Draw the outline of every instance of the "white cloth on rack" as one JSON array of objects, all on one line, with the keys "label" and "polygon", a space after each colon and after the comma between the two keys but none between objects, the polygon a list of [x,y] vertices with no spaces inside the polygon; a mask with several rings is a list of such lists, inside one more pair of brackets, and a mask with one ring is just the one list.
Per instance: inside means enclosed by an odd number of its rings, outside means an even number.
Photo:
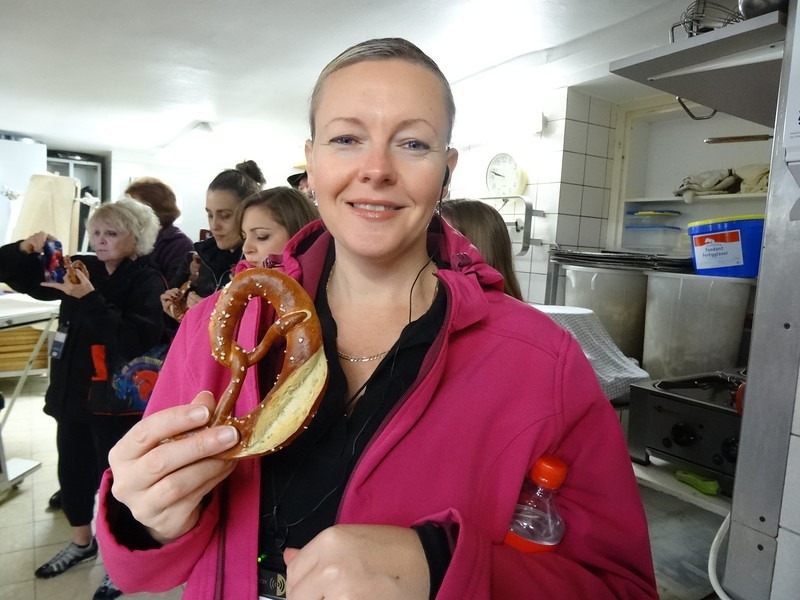
[{"label": "white cloth on rack", "polygon": [[747,193],[757,193],[766,192],[768,187],[770,168],[768,164],[750,164],[735,169],[735,173],[742,179],[741,188],[740,192]]},{"label": "white cloth on rack", "polygon": [[592,309],[578,307],[547,305],[534,305],[573,335],[589,360],[606,395],[611,401],[621,398],[629,393],[630,384],[650,379],[649,374],[638,366],[634,360],[625,356],[613,340]]},{"label": "white cloth on rack", "polygon": [[79,195],[79,179],[47,174],[31,175],[28,187],[23,199],[18,219],[13,230],[12,241],[20,240],[40,231],[44,231],[52,235],[61,242],[65,254],[76,254],[78,249]]},{"label": "white cloth on rack", "polygon": [[702,194],[717,194],[728,193],[732,191],[738,191],[738,184],[741,178],[731,169],[709,171],[685,177],[677,189],[674,191],[674,195],[680,196],[690,192]]}]

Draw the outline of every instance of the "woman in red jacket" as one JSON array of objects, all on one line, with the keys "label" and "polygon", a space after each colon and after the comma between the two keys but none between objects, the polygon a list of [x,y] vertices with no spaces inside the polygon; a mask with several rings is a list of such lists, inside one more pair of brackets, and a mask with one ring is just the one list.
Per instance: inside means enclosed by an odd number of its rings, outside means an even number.
[{"label": "woman in red jacket", "polygon": [[[619,424],[577,342],[545,315],[503,293],[502,276],[484,262],[471,244],[435,215],[436,205],[446,195],[458,152],[449,146],[455,111],[448,82],[433,61],[405,39],[367,40],[345,51],[322,71],[310,101],[311,139],[306,142],[307,169],[321,217],[288,241],[279,266],[309,292],[320,320],[329,378],[318,412],[306,430],[286,448],[258,459],[224,460],[213,457],[238,442],[233,427],[212,427],[180,440],[174,438],[205,423],[231,375],[211,359],[207,327],[214,301],[211,297],[188,313],[171,349],[144,420],[113,449],[101,494],[100,539],[105,564],[123,590],[165,590],[185,582],[185,598],[217,598],[362,599],[656,598],[646,522]],[[556,551],[528,555],[502,544],[527,470],[544,453],[558,455],[569,467],[569,477],[559,493],[567,533]],[[281,351],[245,378],[236,413],[252,409],[272,382],[269,374]],[[259,302],[250,303],[238,329],[242,347],[253,347],[270,311]]]}]

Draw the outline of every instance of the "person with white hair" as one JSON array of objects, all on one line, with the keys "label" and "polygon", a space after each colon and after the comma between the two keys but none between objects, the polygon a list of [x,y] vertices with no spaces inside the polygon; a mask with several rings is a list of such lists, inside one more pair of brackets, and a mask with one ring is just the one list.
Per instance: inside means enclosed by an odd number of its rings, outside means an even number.
[{"label": "person with white hair", "polygon": [[[58,332],[51,352],[50,383],[45,396],[45,412],[57,420],[58,476],[63,510],[72,528],[72,542],[34,572],[37,578],[55,577],[73,566],[97,557],[98,547],[92,531],[94,500],[100,477],[107,466],[108,451],[141,417],[141,413],[99,414],[90,411],[89,402],[94,394],[101,396],[116,365],[143,354],[161,342],[164,324],[159,296],[165,287],[161,276],[146,260],[136,260],[152,250],[159,228],[159,220],[151,208],[131,199],[101,205],[88,219],[87,228],[95,255],[74,256],[71,261],[81,260],[86,270],[75,269],[76,283],[65,276],[62,282],[47,280],[43,255],[47,246],[52,246],[53,238],[45,232],[38,232],[25,239],[0,247],[0,279],[15,290],[42,300],[60,300]],[[110,581],[104,582],[94,598],[114,598],[122,594]]]}]

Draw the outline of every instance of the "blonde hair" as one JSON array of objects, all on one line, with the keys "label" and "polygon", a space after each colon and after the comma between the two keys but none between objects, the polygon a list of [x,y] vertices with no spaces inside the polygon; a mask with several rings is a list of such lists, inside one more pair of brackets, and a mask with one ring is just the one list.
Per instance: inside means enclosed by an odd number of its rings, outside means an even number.
[{"label": "blonde hair", "polygon": [[90,216],[86,222],[87,229],[92,229],[95,223],[102,222],[107,224],[133,236],[136,241],[136,251],[139,256],[149,254],[153,249],[160,227],[160,223],[156,214],[150,206],[129,198],[125,198],[120,201],[101,204]]},{"label": "blonde hair", "polygon": [[450,144],[455,118],[455,104],[451,88],[448,81],[436,63],[413,43],[401,38],[378,38],[365,41],[348,48],[331,61],[321,72],[314,87],[310,100],[309,119],[311,139],[315,139],[315,124],[314,119],[320,100],[324,84],[331,75],[344,68],[364,61],[395,60],[401,60],[424,67],[437,77],[441,85],[446,107],[448,119],[447,144]]}]

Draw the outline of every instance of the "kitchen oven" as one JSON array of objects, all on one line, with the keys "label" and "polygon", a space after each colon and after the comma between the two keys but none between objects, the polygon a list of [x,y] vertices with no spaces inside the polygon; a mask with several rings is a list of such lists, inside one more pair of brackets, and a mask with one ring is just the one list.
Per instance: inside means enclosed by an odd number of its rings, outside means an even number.
[{"label": "kitchen oven", "polygon": [[650,456],[670,462],[681,468],[718,481],[722,493],[728,496],[732,494],[739,440],[741,403],[737,403],[737,392],[740,400],[746,376],[743,372],[714,372],[632,384],[629,413],[628,444],[630,456],[634,462],[647,466]]}]

